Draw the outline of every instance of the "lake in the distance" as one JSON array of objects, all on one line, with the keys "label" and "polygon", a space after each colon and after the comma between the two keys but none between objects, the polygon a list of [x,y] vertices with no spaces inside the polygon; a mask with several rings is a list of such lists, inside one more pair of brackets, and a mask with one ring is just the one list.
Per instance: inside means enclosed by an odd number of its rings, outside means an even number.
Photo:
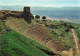
[{"label": "lake in the distance", "polygon": [[[55,9],[51,10],[53,9],[50,10],[49,8],[44,10],[40,8],[33,8],[35,9],[31,8],[31,13],[35,15],[46,16],[52,18],[67,18],[71,20],[73,20],[77,22],[80,22],[80,10],[78,9],[79,10],[74,10],[75,8],[71,10],[70,8],[67,10],[68,9],[64,10],[64,8],[60,10],[60,9],[55,10],[57,9]],[[20,6],[2,6],[1,9],[6,10],[23,10],[23,5],[22,7]],[[35,10],[38,9],[40,10]],[[49,10],[48,11],[48,9],[49,9]],[[69,9],[70,9],[70,10],[69,11]]]},{"label": "lake in the distance", "polygon": [[[69,20],[65,20],[66,21],[68,22],[68,21],[71,22],[71,21],[76,23],[80,23],[80,10],[36,10],[36,11],[32,11],[33,14],[35,15],[40,15],[40,16],[47,16],[47,17],[51,17],[51,18],[68,18]],[[52,21],[53,19],[51,19]],[[70,20],[72,20],[70,21]],[[64,21],[64,20],[63,20]]]},{"label": "lake in the distance", "polygon": [[56,18],[72,18],[70,19],[75,18],[77,18],[75,19],[80,18],[80,10],[35,10],[37,11],[32,11],[33,14],[37,15],[37,14],[41,16],[45,15],[44,16],[52,17],[53,19],[53,17]]}]

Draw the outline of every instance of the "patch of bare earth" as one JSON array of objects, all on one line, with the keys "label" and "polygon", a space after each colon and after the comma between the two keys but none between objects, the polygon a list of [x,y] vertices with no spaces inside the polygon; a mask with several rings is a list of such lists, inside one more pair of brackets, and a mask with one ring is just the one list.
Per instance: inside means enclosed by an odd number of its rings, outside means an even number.
[{"label": "patch of bare earth", "polygon": [[72,48],[68,51],[63,51],[60,53],[64,56],[73,56],[73,48]]},{"label": "patch of bare earth", "polygon": [[75,29],[72,29],[74,39],[75,43],[76,51],[76,53],[77,51],[76,56],[80,56],[79,48],[78,39],[78,38],[75,33]]},{"label": "patch of bare earth", "polygon": [[53,38],[47,30],[42,27],[44,26],[35,26],[37,27],[33,27],[26,31],[26,33],[34,37],[31,38],[42,44],[46,46],[52,50],[54,52],[58,52],[64,50],[64,46],[57,40],[53,39]]}]

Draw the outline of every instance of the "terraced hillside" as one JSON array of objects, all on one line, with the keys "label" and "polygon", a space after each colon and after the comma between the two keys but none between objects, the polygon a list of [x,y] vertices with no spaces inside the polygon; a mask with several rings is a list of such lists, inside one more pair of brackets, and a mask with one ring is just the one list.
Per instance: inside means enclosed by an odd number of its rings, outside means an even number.
[{"label": "terraced hillside", "polygon": [[45,22],[41,20],[40,21],[32,20],[32,23],[30,24],[28,24],[25,20],[21,18],[21,19],[10,17],[9,17],[6,22],[6,25],[15,30],[23,35],[27,37],[27,36],[32,39],[37,41],[37,42],[42,44],[46,46],[52,50],[52,51],[56,53],[60,53],[65,50],[70,50],[71,48],[75,49],[74,45],[75,46],[74,38],[72,33],[72,29],[74,29],[78,27],[79,26],[77,26],[70,24],[62,22],[48,21],[50,20],[45,21]]},{"label": "terraced hillside", "polygon": [[[42,20],[32,19],[30,25],[27,21],[26,22],[24,18],[8,17],[7,17],[6,21],[3,23],[5,24],[1,23],[4,25],[5,26],[0,28],[3,29],[3,33],[5,31],[9,31],[11,30],[5,28],[7,27],[14,30],[10,31],[12,32],[6,33],[5,33],[3,37],[8,36],[7,39],[8,39],[10,43],[9,45],[13,47],[14,47],[14,46],[18,48],[18,46],[20,50],[23,51],[22,54],[23,56],[27,55],[28,56],[34,55],[35,56],[48,56],[46,55],[50,56],[54,56],[54,55],[58,56],[62,55],[60,56],[68,56],[79,55],[80,49],[78,48],[78,54],[77,51],[77,46],[76,46],[78,42],[78,47],[80,46],[80,36],[79,38],[80,32],[80,24],[70,23],[65,22],[61,21],[56,21],[46,20]],[[13,55],[14,56],[16,53],[15,52],[17,52],[12,50],[14,49],[10,48],[10,52],[11,50],[13,54],[14,53]],[[78,39],[76,43],[75,36],[76,35],[77,35],[76,39]],[[15,43],[19,44],[18,45],[17,47]],[[9,50],[9,48],[8,48],[4,50]],[[29,46],[27,45],[28,43],[29,45]],[[43,53],[42,54],[42,55],[39,54]],[[3,48],[5,47],[0,47]],[[11,35],[11,39],[10,37]],[[76,31],[73,31],[74,30]],[[75,33],[77,34],[74,34]],[[21,34],[23,35],[20,35]],[[20,46],[22,47],[19,47]],[[35,49],[37,50],[34,50]]]},{"label": "terraced hillside", "polygon": [[[57,40],[55,39],[52,39],[52,35],[46,29],[44,29],[45,28],[45,26],[43,26],[34,21],[33,19],[33,23],[28,25],[28,23],[26,21],[24,21],[24,19],[18,19],[16,18],[15,19],[13,18],[13,19],[10,19],[11,18],[7,19],[6,24],[7,25],[10,26],[12,29],[16,30],[18,32],[26,36],[29,36],[31,39],[36,40],[37,42],[40,42],[42,44],[50,48],[50,49],[52,49],[53,52],[57,52],[57,49],[62,51],[65,48],[63,46],[65,46]],[[61,47],[59,47],[56,45],[56,43],[59,44]],[[13,24],[12,22],[14,22]],[[29,34],[30,32],[31,34]],[[56,42],[54,43],[54,42]],[[49,45],[49,44],[51,44]],[[55,47],[57,47],[55,48]],[[56,48],[58,48],[56,49]],[[46,32],[47,32],[47,33]],[[34,36],[33,36],[34,35]],[[63,47],[63,48],[62,48]]]},{"label": "terraced hillside", "polygon": [[[3,32],[0,31],[0,56],[45,56],[56,55],[58,54],[56,54],[51,51],[49,51],[51,50],[46,47],[40,44],[35,41],[25,37],[25,36],[22,35],[13,30],[5,29],[5,31]],[[1,27],[1,26],[0,25],[0,27]]]}]

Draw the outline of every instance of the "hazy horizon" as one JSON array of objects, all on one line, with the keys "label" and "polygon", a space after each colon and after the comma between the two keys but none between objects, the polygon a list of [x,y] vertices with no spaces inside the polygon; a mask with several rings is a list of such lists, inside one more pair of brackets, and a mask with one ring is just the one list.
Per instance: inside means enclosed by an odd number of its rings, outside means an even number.
[{"label": "hazy horizon", "polygon": [[48,1],[44,0],[4,0],[6,1],[0,0],[0,5],[6,6],[4,5],[8,6],[13,5],[11,6],[16,5],[18,5],[27,6],[25,5],[30,6],[45,7],[80,7],[80,0],[46,0]]},{"label": "hazy horizon", "polygon": [[[80,7],[48,7],[36,6],[30,6],[31,8],[31,10],[80,10]],[[6,6],[0,5],[0,10],[5,10],[3,9],[8,10],[18,10],[16,9],[22,10],[23,8],[24,7],[26,6],[20,5],[15,5],[17,6],[13,5],[8,5],[10,6],[4,5]]]}]

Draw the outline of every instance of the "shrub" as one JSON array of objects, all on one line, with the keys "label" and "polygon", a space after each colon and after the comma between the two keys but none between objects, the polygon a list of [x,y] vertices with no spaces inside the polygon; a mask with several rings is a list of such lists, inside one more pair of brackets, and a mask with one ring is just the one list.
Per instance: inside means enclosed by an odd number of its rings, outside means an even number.
[{"label": "shrub", "polygon": [[0,56],[9,56],[9,53],[6,53],[8,52],[4,50],[0,50]]},{"label": "shrub", "polygon": [[45,20],[46,18],[46,16],[43,16],[42,19]]},{"label": "shrub", "polygon": [[35,16],[36,19],[40,19],[40,16],[38,15]]},{"label": "shrub", "polygon": [[12,48],[12,50],[14,50],[17,55],[22,56],[29,56],[27,55],[21,50],[17,48]]}]

